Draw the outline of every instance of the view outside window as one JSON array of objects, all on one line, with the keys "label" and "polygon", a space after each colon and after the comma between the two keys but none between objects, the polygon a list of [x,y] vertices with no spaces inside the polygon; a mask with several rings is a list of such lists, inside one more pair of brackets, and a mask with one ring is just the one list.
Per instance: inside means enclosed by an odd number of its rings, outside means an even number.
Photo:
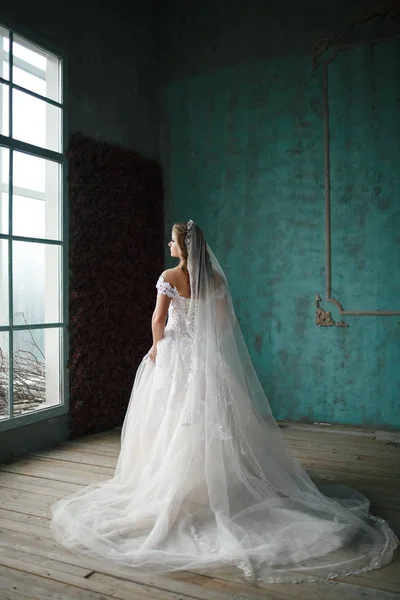
[{"label": "view outside window", "polygon": [[63,239],[62,204],[64,155],[62,151],[63,102],[62,97],[62,59],[4,27],[0,27],[0,328],[0,422],[59,405],[63,403],[63,269]]}]

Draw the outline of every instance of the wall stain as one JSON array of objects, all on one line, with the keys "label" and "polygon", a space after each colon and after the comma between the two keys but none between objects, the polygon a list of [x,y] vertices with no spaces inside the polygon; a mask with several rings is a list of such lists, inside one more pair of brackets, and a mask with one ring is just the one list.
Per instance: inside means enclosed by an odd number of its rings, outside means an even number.
[{"label": "wall stain", "polygon": [[281,348],[279,351],[280,358],[282,365],[286,365],[288,361],[289,357],[288,351],[284,349]]},{"label": "wall stain", "polygon": [[256,336],[254,343],[254,348],[256,352],[260,355],[262,354],[263,342],[263,336],[260,334]]},{"label": "wall stain", "polygon": [[382,197],[384,198],[380,198],[378,202],[378,209],[381,210],[385,211],[389,209],[391,207],[391,203],[392,204],[390,199],[386,197]]},{"label": "wall stain", "polygon": [[308,296],[302,296],[297,298],[296,303],[296,310],[297,308],[296,317],[296,322],[295,329],[296,335],[299,340],[303,338],[308,325],[308,319],[310,306],[310,302]]}]

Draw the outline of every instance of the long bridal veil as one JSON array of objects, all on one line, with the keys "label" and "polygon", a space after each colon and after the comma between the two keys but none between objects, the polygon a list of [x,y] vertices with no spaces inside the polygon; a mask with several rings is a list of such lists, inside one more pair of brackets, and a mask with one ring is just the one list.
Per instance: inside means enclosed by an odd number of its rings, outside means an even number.
[{"label": "long bridal veil", "polygon": [[[105,559],[142,570],[164,572],[180,569],[207,569],[228,564],[236,565],[246,577],[272,582],[290,582],[318,580],[376,568],[389,562],[398,543],[397,538],[384,520],[370,515],[368,499],[355,490],[336,484],[319,490],[297,460],[287,450],[251,361],[235,315],[227,281],[220,266],[197,225],[190,221],[186,240],[192,297],[187,302],[173,337],[160,343],[156,365],[145,358],[138,369],[121,434],[121,449],[113,479],[86,487],[53,505],[52,529],[56,538],[67,547],[94,558]],[[263,418],[256,410],[257,406],[264,406]]]}]

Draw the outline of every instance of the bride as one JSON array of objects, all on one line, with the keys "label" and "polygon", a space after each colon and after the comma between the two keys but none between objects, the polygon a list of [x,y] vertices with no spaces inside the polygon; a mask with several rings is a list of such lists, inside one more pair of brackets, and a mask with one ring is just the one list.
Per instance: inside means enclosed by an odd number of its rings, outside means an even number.
[{"label": "bride", "polygon": [[[68,548],[84,555],[154,572],[201,569],[234,565],[247,577],[272,583],[320,580],[377,568],[389,562],[398,543],[397,538],[384,520],[370,515],[368,499],[353,489],[334,485],[317,488],[297,460],[288,453],[252,364],[235,315],[226,278],[197,224],[190,222],[174,225],[170,245],[171,256],[181,259],[178,266],[163,273],[156,284],[158,295],[152,321],[153,345],[139,366],[121,433],[121,449],[113,478],[87,487],[60,500],[52,508],[52,530],[57,540]],[[255,406],[263,406],[268,412],[261,417]]]}]

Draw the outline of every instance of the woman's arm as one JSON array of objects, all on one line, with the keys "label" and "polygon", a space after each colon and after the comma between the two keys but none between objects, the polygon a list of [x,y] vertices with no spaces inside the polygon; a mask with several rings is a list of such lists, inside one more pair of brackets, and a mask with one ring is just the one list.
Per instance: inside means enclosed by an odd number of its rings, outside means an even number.
[{"label": "woman's arm", "polygon": [[157,344],[164,336],[165,325],[171,298],[164,294],[158,294],[156,305],[152,316],[151,327],[152,327],[153,343],[152,347],[149,352],[149,355],[152,360],[156,360],[157,350]]}]

